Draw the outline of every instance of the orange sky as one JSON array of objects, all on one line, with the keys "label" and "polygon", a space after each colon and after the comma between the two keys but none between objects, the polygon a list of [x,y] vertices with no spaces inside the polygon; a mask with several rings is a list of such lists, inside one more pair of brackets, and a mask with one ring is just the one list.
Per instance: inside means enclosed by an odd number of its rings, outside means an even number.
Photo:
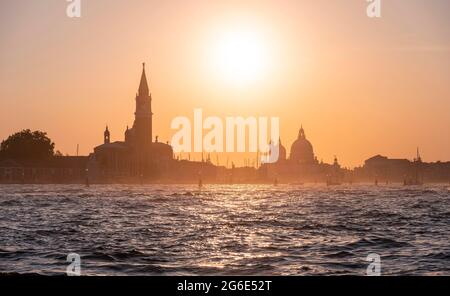
[{"label": "orange sky", "polygon": [[[0,140],[23,128],[45,130],[56,143],[58,150],[73,155],[80,143],[80,154],[87,154],[102,141],[104,126],[108,124],[114,140],[122,140],[126,126],[133,124],[134,98],[138,86],[142,61],[146,62],[153,100],[154,134],[165,142],[176,132],[170,129],[171,120],[177,116],[192,116],[193,108],[203,108],[205,116],[280,116],[282,141],[289,149],[302,123],[318,157],[329,163],[336,154],[343,165],[352,167],[362,164],[364,160],[378,153],[392,157],[412,158],[419,145],[425,161],[450,160],[450,21],[447,16],[450,9],[449,1],[395,0],[383,1],[382,19],[369,19],[365,12],[367,3],[363,0],[335,1],[188,1],[108,0],[82,1],[82,19],[69,19],[65,13],[67,2],[62,0],[24,1],[2,0],[0,7]],[[229,82],[213,65],[214,51],[222,34],[242,29],[257,34],[265,51],[264,73],[258,75],[258,79],[237,85]]]}]

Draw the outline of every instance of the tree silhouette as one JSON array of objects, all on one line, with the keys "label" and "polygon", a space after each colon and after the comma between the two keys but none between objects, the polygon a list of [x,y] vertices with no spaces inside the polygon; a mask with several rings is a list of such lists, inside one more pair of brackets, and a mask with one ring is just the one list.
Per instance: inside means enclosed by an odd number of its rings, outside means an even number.
[{"label": "tree silhouette", "polygon": [[0,157],[2,158],[23,159],[27,159],[36,160],[45,159],[54,156],[54,147],[55,145],[47,135],[45,132],[37,131],[32,132],[28,129],[19,132],[14,134],[10,136],[5,140],[1,143],[0,150]]}]

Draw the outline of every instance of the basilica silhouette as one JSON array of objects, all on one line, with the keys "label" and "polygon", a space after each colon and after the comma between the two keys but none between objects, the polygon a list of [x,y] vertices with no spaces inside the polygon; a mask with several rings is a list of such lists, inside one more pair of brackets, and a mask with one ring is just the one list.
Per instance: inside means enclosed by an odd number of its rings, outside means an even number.
[{"label": "basilica silhouette", "polygon": [[286,149],[279,139],[279,158],[277,162],[272,164],[263,164],[259,170],[261,178],[267,180],[278,180],[291,183],[316,182],[328,182],[327,180],[332,177],[338,181],[342,179],[346,170],[341,169],[336,156],[332,165],[321,162],[320,163],[315,155],[313,146],[306,136],[305,130],[302,125],[298,133],[298,136],[291,146],[289,158],[287,155]]}]

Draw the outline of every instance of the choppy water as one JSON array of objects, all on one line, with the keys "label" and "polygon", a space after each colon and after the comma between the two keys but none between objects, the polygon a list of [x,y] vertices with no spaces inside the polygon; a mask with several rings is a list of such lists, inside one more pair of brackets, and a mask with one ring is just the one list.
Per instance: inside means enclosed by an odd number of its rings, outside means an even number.
[{"label": "choppy water", "polygon": [[368,264],[365,259],[369,253],[378,253],[381,257],[382,275],[450,275],[450,188],[442,185],[422,187],[384,186],[379,187],[360,185],[334,187],[317,186],[209,185],[200,192],[195,186],[93,186],[89,188],[71,185],[61,186],[2,185],[0,191],[0,273],[40,274],[51,275],[64,274],[67,265],[66,256],[73,251],[81,255],[82,274],[93,275],[334,275],[349,274],[364,275]]}]

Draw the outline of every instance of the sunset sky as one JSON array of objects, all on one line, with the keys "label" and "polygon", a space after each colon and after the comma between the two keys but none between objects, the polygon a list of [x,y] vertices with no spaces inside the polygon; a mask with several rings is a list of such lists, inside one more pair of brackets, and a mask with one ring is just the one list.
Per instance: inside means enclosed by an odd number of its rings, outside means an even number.
[{"label": "sunset sky", "polygon": [[[216,1],[82,0],[82,18],[74,19],[66,17],[66,0],[0,0],[0,140],[12,133],[27,128],[46,131],[56,144],[56,149],[74,156],[78,143],[81,154],[86,155],[102,142],[105,125],[109,125],[112,140],[123,140],[125,128],[132,125],[135,105],[134,97],[138,87],[143,61],[146,65],[153,101],[153,133],[162,141],[169,141],[175,132],[169,128],[172,119],[178,116],[193,117],[193,108],[202,108],[205,116],[280,116],[282,142],[289,150],[302,123],[320,161],[331,162],[336,154],[343,166],[354,167],[377,153],[395,158],[413,158],[418,145],[425,161],[450,160],[450,2],[446,0],[383,0],[381,19],[371,19],[366,16],[366,0],[263,1]],[[244,62],[252,67],[241,68]]]}]

